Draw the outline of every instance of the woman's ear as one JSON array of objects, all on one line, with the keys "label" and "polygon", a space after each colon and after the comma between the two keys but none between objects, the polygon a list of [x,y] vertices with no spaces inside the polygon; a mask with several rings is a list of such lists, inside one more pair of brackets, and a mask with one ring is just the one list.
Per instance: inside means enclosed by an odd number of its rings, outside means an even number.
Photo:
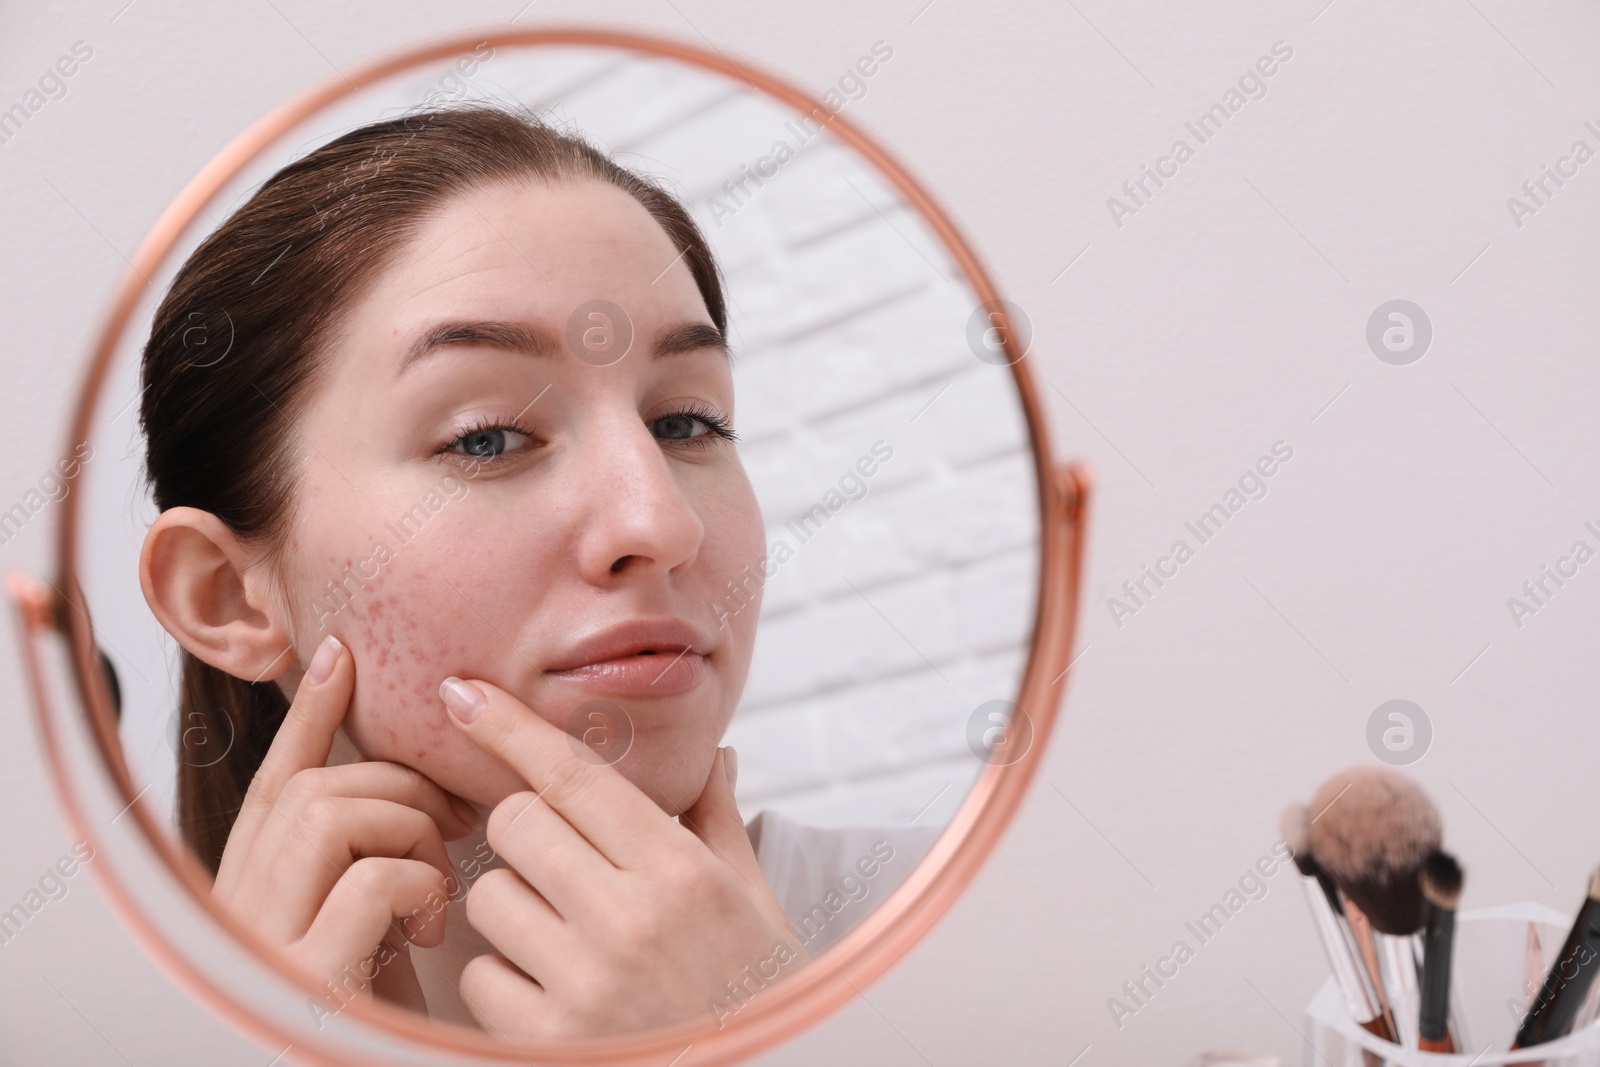
[{"label": "woman's ear", "polygon": [[148,531],[141,550],[139,571],[142,593],[161,625],[188,651],[211,666],[248,681],[272,680],[297,663],[288,625],[274,597],[268,573],[256,554],[215,514],[191,507],[174,507],[161,512]]}]

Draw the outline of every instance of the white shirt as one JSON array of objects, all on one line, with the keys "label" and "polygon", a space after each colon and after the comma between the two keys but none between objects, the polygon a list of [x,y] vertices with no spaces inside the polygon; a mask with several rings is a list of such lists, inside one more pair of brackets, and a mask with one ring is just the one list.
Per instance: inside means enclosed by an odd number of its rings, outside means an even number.
[{"label": "white shirt", "polygon": [[806,950],[813,958],[857,925],[903,883],[939,837],[942,827],[858,827],[826,828],[806,826],[776,812],[763,809],[746,826],[761,872]]}]

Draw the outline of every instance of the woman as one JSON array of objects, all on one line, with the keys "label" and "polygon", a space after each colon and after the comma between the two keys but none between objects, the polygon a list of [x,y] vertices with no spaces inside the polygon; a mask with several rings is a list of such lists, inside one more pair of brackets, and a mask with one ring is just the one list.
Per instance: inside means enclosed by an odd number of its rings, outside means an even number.
[{"label": "woman", "polygon": [[[735,756],[717,746],[746,682],[758,611],[718,612],[724,586],[764,557],[764,525],[734,445],[734,404],[720,275],[704,238],[678,202],[577,139],[502,110],[478,107],[420,113],[351,131],[278,172],[191,255],[158,310],[143,361],[147,471],[160,513],[142,546],[140,584],[160,623],[184,647],[180,712],[190,734],[236,739],[220,763],[180,767],[179,817],[184,837],[216,872],[215,895],[325,985],[319,1017],[373,994],[510,1037],[571,1037],[630,1031],[710,1011],[719,1022],[806,959],[805,945],[770,890],[734,801]],[[223,357],[202,353],[196,326],[227,321],[233,340]]]}]

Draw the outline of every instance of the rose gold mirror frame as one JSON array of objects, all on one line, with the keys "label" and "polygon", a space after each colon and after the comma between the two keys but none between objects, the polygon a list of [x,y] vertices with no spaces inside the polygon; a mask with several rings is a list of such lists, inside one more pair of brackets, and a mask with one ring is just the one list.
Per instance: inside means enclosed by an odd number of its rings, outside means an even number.
[{"label": "rose gold mirror frame", "polygon": [[[1017,703],[1033,724],[1033,744],[1016,763],[987,765],[939,841],[899,890],[832,949],[741,1011],[736,1021],[720,1030],[695,1022],[623,1037],[552,1046],[519,1043],[516,1047],[382,1002],[349,1005],[352,1015],[445,1054],[469,1054],[489,1060],[658,1065],[670,1060],[677,1066],[728,1064],[762,1051],[817,1022],[887,970],[920,939],[970,882],[1003,833],[1036,770],[1056,718],[1069,671],[1091,484],[1086,466],[1054,463],[1036,385],[1008,327],[1002,337],[1031,436],[1040,523],[1040,585],[1028,662]],[[310,89],[261,118],[208,163],[159,218],[119,285],[95,345],[71,424],[65,452],[87,438],[114,354],[149,278],[217,191],[262,150],[304,118],[379,79],[418,65],[459,55],[484,42],[495,47],[582,45],[617,48],[673,59],[740,80],[804,113],[829,112],[805,93],[724,55],[666,39],[581,27],[494,31],[419,47],[366,65]],[[221,927],[313,997],[321,991],[276,949],[211,901],[211,877],[152,809],[139,798],[120,751],[117,723],[76,574],[81,541],[76,493],[65,498],[57,538],[57,580],[52,584],[16,572],[8,577],[47,764],[70,827],[93,846],[98,838],[71,781],[45,676],[41,645],[52,632],[65,638],[101,760],[142,837]],[[102,853],[91,866],[113,909],[152,957],[190,994],[235,1027],[273,1049],[290,1043],[299,1059],[333,1067],[389,1061],[307,1044],[305,1032],[271,1019],[214,983],[163,936]],[[936,232],[986,307],[1000,297],[971,249],[943,212],[901,166],[852,124],[835,114],[821,123],[873,164]]]}]

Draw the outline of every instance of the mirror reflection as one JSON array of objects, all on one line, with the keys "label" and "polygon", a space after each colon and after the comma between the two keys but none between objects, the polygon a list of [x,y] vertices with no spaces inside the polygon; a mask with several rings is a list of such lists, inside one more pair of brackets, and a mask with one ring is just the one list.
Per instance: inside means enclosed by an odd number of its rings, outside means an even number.
[{"label": "mirror reflection", "polygon": [[613,48],[489,46],[361,89],[279,137],[207,205],[153,283],[118,356],[85,474],[86,595],[118,694],[123,759],[215,881],[212,897],[321,984],[318,1021],[374,997],[502,1037],[591,1038],[696,1018],[718,1026],[850,932],[908,878],[987,765],[1021,757],[1013,713],[1036,600],[1038,531],[1031,446],[999,329],[933,231],[875,168],[828,132],[893,55],[880,41],[809,114],[717,73]]}]

